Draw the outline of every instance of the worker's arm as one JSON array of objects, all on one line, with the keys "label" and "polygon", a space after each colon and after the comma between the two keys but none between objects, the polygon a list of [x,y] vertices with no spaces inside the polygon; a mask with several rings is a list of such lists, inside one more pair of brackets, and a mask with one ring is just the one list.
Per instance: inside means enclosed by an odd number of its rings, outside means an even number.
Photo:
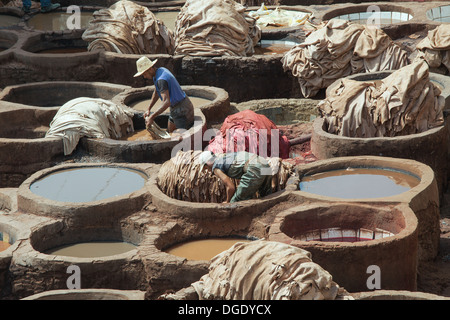
[{"label": "worker's arm", "polygon": [[161,92],[162,104],[160,108],[149,116],[146,121],[146,125],[147,127],[151,125],[155,118],[162,113],[168,108],[170,107],[170,99],[169,90],[164,90],[166,91]]},{"label": "worker's arm", "polygon": [[236,189],[234,184],[230,177],[229,177],[221,170],[216,168],[215,170],[214,168],[214,174],[220,178],[223,182],[225,184],[227,196],[227,201],[226,199],[225,203],[229,203],[235,192],[235,188]]},{"label": "worker's arm", "polygon": [[149,116],[152,108],[154,106],[158,99],[157,91],[155,89],[154,91],[151,98],[150,103],[150,104],[147,111],[144,114],[144,116],[145,118]]}]

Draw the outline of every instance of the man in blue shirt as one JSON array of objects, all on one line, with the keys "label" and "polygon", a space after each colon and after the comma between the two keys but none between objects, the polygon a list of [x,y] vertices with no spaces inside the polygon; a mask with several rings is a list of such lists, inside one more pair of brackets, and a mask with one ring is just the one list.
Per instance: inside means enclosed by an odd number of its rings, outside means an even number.
[{"label": "man in blue shirt", "polygon": [[[148,127],[153,123],[154,119],[168,108],[170,107],[170,113],[167,130],[170,133],[177,129],[189,129],[194,124],[194,108],[192,102],[183,90],[174,76],[168,69],[163,67],[155,68],[154,66],[157,61],[157,58],[153,61],[144,56],[136,61],[138,71],[133,77],[143,76],[146,79],[152,79],[155,87],[148,109],[143,116],[146,118],[146,126]],[[162,102],[161,107],[153,113],[150,112],[152,108],[159,98]]]}]

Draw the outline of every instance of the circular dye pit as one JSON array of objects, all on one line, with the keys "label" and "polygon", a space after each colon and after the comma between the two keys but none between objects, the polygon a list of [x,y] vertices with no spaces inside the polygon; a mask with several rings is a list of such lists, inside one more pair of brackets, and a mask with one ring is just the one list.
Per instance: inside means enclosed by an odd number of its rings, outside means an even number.
[{"label": "circular dye pit", "polygon": [[49,125],[56,113],[56,109],[51,109],[39,110],[31,108],[14,108],[0,111],[0,170],[1,174],[0,187],[18,187],[25,179],[38,170],[49,167],[62,160],[64,156],[64,150],[61,138],[45,138],[45,135],[49,128]]},{"label": "circular dye pit", "polygon": [[81,37],[77,36],[69,36],[67,35],[59,37],[55,36],[49,36],[45,34],[36,36],[32,37],[31,36],[28,40],[23,46],[24,50],[29,52],[41,54],[65,54],[80,53],[87,52],[88,43],[84,41]]},{"label": "circular dye pit", "polygon": [[65,202],[88,202],[101,200],[127,194],[137,190],[143,187],[147,178],[143,173],[131,169],[116,167],[85,167],[76,169],[60,170],[47,175],[31,184],[30,187],[31,192],[42,197],[56,201]]},{"label": "circular dye pit", "polygon": [[[160,277],[149,277],[149,284],[153,293],[156,297],[170,289],[175,291],[189,286],[194,282],[198,281],[201,277],[208,272],[208,265],[213,257],[229,249],[236,243],[257,240],[258,235],[248,232],[250,220],[245,218],[245,213],[239,214],[237,219],[225,220],[214,214],[215,209],[208,209],[210,216],[206,215],[192,223],[190,219],[182,219],[175,223],[171,222],[154,229],[144,242],[149,246],[148,251],[153,259],[147,259],[147,267]],[[179,209],[173,208],[162,208],[159,203],[153,202],[160,212],[164,212],[169,216]]]},{"label": "circular dye pit", "polygon": [[11,27],[19,24],[23,20],[20,18],[15,16],[3,14],[0,14],[0,28],[7,27]]},{"label": "circular dye pit", "polygon": [[[105,227],[134,212],[142,210],[148,200],[147,181],[153,174],[154,169],[152,164],[146,163],[146,165],[118,164],[109,162],[79,163],[61,164],[35,172],[27,179],[20,184],[17,194],[17,210],[31,213],[35,215],[64,219],[67,226],[101,225]],[[88,239],[92,240],[106,240],[104,239]]]},{"label": "circular dye pit", "polygon": [[[15,259],[12,274],[16,282],[11,285],[14,294],[18,299],[42,292],[52,290],[68,289],[68,274],[75,270],[68,267],[77,266],[81,271],[81,284],[83,288],[97,288],[127,290],[138,290],[145,280],[141,257],[137,255],[138,247],[144,238],[143,232],[133,227],[111,217],[101,225],[95,225],[86,220],[84,226],[68,226],[63,222],[54,220],[44,223],[33,229],[31,234],[21,248],[22,256],[27,256],[23,260]],[[96,211],[92,210],[91,215],[95,215]],[[28,285],[19,285],[24,283]]]},{"label": "circular dye pit", "polygon": [[323,196],[347,199],[378,198],[387,197],[403,193],[418,185],[420,181],[419,178],[408,172],[386,168],[349,168],[345,169],[328,171],[302,177],[299,186],[300,190],[311,193]]},{"label": "circular dye pit", "polygon": [[262,99],[260,100],[253,100],[239,103],[235,106],[239,111],[250,110],[254,111],[256,113],[264,115],[276,125],[279,126],[310,122],[317,118],[319,115],[317,108],[317,101],[310,99]]},{"label": "circular dye pit", "polygon": [[[439,190],[443,192],[447,186],[448,164],[450,152],[450,146],[448,142],[449,127],[444,125],[426,130],[427,131],[407,135],[391,137],[375,137],[369,138],[347,137],[329,133],[327,132],[328,124],[326,119],[319,118],[314,121],[311,143],[311,149],[313,154],[319,159],[327,159],[337,157],[349,156],[370,155],[391,157],[415,160],[424,163],[429,166],[434,170]],[[429,78],[432,83],[441,89],[441,95],[445,101],[444,112],[450,108],[450,84],[449,77],[432,72],[429,72]],[[381,71],[379,72],[354,74],[345,78],[357,81],[372,81],[377,82],[391,75],[393,71]],[[341,80],[337,80],[327,88],[327,97],[339,85]],[[447,153],[441,152],[436,153],[435,150],[444,150],[448,149]],[[414,144],[414,148],[410,147]]]},{"label": "circular dye pit", "polygon": [[[341,157],[319,160],[309,164],[303,164],[296,167],[299,186],[305,177],[312,177],[335,172],[345,172],[348,168],[353,169],[380,169],[386,172],[380,177],[375,178],[385,180],[380,186],[365,177],[362,181],[351,180],[351,183],[347,185],[342,181],[330,183],[324,183],[323,189],[331,188],[333,193],[328,196],[322,195],[324,190],[303,191],[301,187],[292,193],[299,195],[298,199],[331,203],[340,203],[344,202],[355,203],[366,203],[370,204],[377,203],[406,203],[415,214],[418,220],[419,260],[424,261],[435,258],[438,252],[440,228],[439,223],[440,212],[439,207],[439,190],[433,169],[424,163],[410,159],[364,155],[360,156],[353,156]],[[359,178],[357,174],[346,174],[331,178],[336,179],[348,178],[352,179]],[[375,227],[392,232],[389,228],[378,225]],[[384,184],[386,183],[395,190],[390,190]],[[403,191],[398,185],[407,186]],[[339,227],[327,225],[322,227]],[[307,228],[310,230],[318,228]],[[368,226],[358,226],[366,228]],[[351,170],[350,173],[356,172]]]},{"label": "circular dye pit", "polygon": [[0,93],[0,100],[29,106],[44,107],[60,107],[67,102],[73,99],[81,97],[96,98],[110,100],[111,98],[129,88],[128,86],[97,82],[67,81],[51,81],[47,82],[37,82],[8,86]]},{"label": "circular dye pit", "polygon": [[32,109],[17,109],[13,110],[0,112],[0,138],[15,139],[37,139],[44,138],[46,133],[49,129],[49,125],[57,111],[50,109],[44,111],[38,112]]},{"label": "circular dye pit", "polygon": [[260,40],[258,44],[254,47],[255,51],[254,55],[268,55],[283,54],[290,50],[291,48],[297,44],[297,43],[293,41],[277,40]]},{"label": "circular dye pit", "polygon": [[137,246],[133,244],[127,242],[117,241],[93,241],[89,242],[70,244],[61,246],[49,249],[43,253],[46,253],[44,254],[63,256],[81,258],[87,258],[104,257],[116,255],[128,252],[136,248]]},{"label": "circular dye pit", "polygon": [[80,12],[80,16],[79,25],[75,21],[72,13],[60,12],[51,12],[46,14],[39,13],[31,17],[27,22],[27,26],[33,28],[37,30],[48,31],[58,31],[78,29],[84,29],[88,27],[91,20],[93,20],[93,12]]},{"label": "circular dye pit", "polygon": [[308,230],[303,233],[294,236],[294,240],[307,241],[336,242],[351,242],[349,243],[364,241],[368,241],[390,237],[394,236],[394,234],[388,231],[377,228],[378,229],[372,230],[363,228],[349,229],[341,228],[326,228],[314,230]]},{"label": "circular dye pit", "polygon": [[450,23],[450,5],[443,5],[445,6],[441,6],[428,10],[426,13],[427,18],[433,21],[445,23]]},{"label": "circular dye pit", "polygon": [[[64,257],[70,260],[74,260],[74,258],[86,259],[93,258],[106,258],[110,260],[112,256],[123,255],[136,249],[142,240],[142,234],[137,230],[127,227],[122,228],[113,223],[110,227],[94,227],[92,226],[79,228],[73,227],[61,231],[62,225],[58,223],[52,223],[34,231],[30,238],[32,248],[37,251],[43,254],[48,258],[46,255]],[[45,231],[54,233],[51,238],[44,235]]]},{"label": "circular dye pit", "polygon": [[417,220],[411,209],[405,205],[383,206],[375,203],[367,204],[351,204],[341,203],[323,204],[313,203],[299,206],[280,212],[276,217],[270,228],[268,240],[286,243],[301,248],[310,252],[314,262],[320,265],[332,275],[334,281],[351,292],[366,290],[367,272],[368,267],[374,265],[380,267],[382,271],[381,288],[416,290],[417,245],[418,241],[417,232]]},{"label": "circular dye pit", "polygon": [[216,238],[200,239],[196,240],[188,241],[174,245],[164,250],[167,253],[190,260],[209,260],[218,254],[231,248],[235,243],[242,242],[248,242],[252,240],[241,237],[230,237],[228,238]]}]

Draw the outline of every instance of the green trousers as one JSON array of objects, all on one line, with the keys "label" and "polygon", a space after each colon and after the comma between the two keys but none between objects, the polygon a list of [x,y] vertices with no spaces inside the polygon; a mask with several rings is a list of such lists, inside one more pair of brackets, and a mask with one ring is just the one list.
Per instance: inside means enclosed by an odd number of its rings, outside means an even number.
[{"label": "green trousers", "polygon": [[230,201],[231,203],[246,200],[252,199],[257,191],[260,197],[266,196],[272,193],[272,175],[267,173],[270,172],[270,166],[264,158],[257,156],[249,158],[248,157],[239,159],[237,156],[236,161],[230,166],[227,175],[232,178],[240,179],[239,185],[237,187],[235,193]]}]

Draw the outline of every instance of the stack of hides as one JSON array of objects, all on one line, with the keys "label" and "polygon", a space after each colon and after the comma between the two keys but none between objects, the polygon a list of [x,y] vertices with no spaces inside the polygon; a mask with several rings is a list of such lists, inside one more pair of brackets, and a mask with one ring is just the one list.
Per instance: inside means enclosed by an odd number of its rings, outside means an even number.
[{"label": "stack of hides", "polygon": [[293,76],[297,78],[303,97],[315,96],[321,88],[325,88],[338,79],[356,73],[399,69],[409,63],[407,53],[391,40],[382,30],[375,27],[352,23],[338,19],[332,19],[308,36],[303,43],[295,46],[285,54],[282,60],[284,71],[290,70]]},{"label": "stack of hides", "polygon": [[84,136],[91,138],[106,138],[119,139],[125,134],[134,131],[133,122],[133,112],[122,107],[107,100],[81,97],[67,102],[60,108],[54,117],[46,134],[46,138],[61,137],[63,140],[65,156],[71,154],[76,147],[80,138]]},{"label": "stack of hides", "polygon": [[172,54],[174,50],[174,41],[172,32],[161,21],[157,20],[154,14],[147,8],[130,1],[122,0],[117,2],[110,7],[96,11],[93,15],[94,19],[82,35],[82,40],[89,42],[88,51],[100,50],[126,54]]},{"label": "stack of hides", "polygon": [[335,283],[329,273],[311,260],[311,254],[307,251],[284,243],[261,240],[247,242],[238,242],[229,249],[212,258],[209,267],[209,273],[201,277],[199,281],[191,283],[198,295],[200,300],[342,300],[354,300],[346,291]]},{"label": "stack of hides", "polygon": [[256,24],[256,20],[247,14],[243,6],[232,0],[187,0],[178,15],[175,28],[175,53],[196,56],[245,56],[254,54],[254,47],[261,38],[261,30]]},{"label": "stack of hides", "polygon": [[349,79],[342,79],[339,85],[334,88],[324,101],[319,102],[318,107],[320,112],[326,121],[328,132],[342,136],[367,138],[376,137],[391,137],[419,133],[444,124],[443,114],[444,98],[440,95],[441,91],[429,80],[429,67],[425,61],[419,59],[413,63],[396,71],[384,79],[376,81],[357,81]]},{"label": "stack of hides", "polygon": [[442,65],[446,67],[447,71],[450,71],[450,24],[444,23],[439,26],[433,30],[429,31],[427,37],[422,40],[416,47],[419,51],[418,57],[423,57],[427,62],[431,68],[438,68]]}]

